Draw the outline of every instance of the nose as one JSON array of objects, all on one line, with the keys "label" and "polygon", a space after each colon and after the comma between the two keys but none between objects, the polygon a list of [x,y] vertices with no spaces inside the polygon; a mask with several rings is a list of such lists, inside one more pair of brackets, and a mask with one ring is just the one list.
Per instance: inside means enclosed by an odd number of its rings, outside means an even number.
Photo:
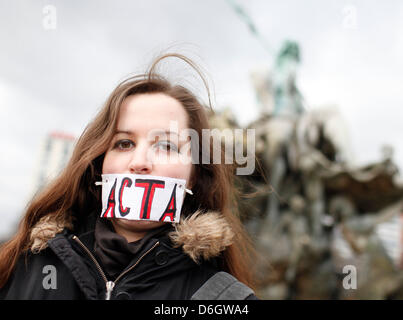
[{"label": "nose", "polygon": [[129,170],[131,174],[150,174],[152,171],[152,162],[148,155],[148,148],[144,143],[143,145],[136,146],[138,147],[133,151],[133,154],[130,160],[129,166]]}]

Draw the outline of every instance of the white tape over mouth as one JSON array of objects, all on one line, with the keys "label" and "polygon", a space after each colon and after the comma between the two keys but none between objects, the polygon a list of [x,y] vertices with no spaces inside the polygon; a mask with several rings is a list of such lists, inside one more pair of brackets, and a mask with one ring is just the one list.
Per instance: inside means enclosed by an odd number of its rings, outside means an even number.
[{"label": "white tape over mouth", "polygon": [[148,175],[120,174],[102,174],[102,181],[95,182],[95,185],[102,186],[102,208],[101,217],[110,218],[122,218],[132,220],[172,222],[179,222],[181,210],[184,199],[184,193],[186,192],[193,195],[192,191],[186,188],[186,180],[167,177]]},{"label": "white tape over mouth", "polygon": [[[193,194],[192,190],[185,188],[185,190],[184,188],[185,192],[191,195],[193,195]],[[96,181],[95,184],[96,186],[100,186],[104,184],[103,183],[102,181]]]}]

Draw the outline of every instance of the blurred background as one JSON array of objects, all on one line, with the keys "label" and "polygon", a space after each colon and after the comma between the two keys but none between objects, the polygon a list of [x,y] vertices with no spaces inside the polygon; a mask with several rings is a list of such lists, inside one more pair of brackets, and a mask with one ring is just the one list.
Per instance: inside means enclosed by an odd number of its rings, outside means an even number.
[{"label": "blurred background", "polygon": [[[258,265],[258,286],[261,297],[269,299],[330,298],[340,299],[400,297],[402,227],[401,220],[403,192],[399,171],[403,166],[403,130],[400,123],[403,115],[403,3],[398,0],[304,1],[223,0],[189,1],[184,0],[116,1],[0,0],[0,140],[1,156],[0,203],[1,209],[0,240],[5,240],[14,232],[26,205],[36,191],[64,166],[78,137],[117,84],[129,75],[145,71],[152,59],[162,52],[177,52],[187,55],[202,67],[208,78],[216,114],[211,115],[212,125],[219,128],[252,128],[256,130],[256,154],[264,171],[241,179],[240,187],[251,192],[250,182],[260,191],[259,196],[242,202],[241,209],[245,224],[256,242],[262,260]],[[201,81],[194,78],[188,85],[206,102],[208,98]],[[175,78],[188,77],[192,72],[183,65],[169,71]]]}]

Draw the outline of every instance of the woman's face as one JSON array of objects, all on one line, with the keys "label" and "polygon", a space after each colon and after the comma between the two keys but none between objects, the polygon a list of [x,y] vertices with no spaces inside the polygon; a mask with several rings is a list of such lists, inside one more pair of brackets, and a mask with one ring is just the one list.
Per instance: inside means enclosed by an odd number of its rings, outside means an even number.
[{"label": "woman's face", "polygon": [[[183,161],[185,158],[189,160],[191,155],[188,141],[181,141],[178,135],[189,127],[187,113],[179,101],[162,93],[152,93],[150,94],[139,94],[127,97],[121,105],[117,126],[117,130],[105,155],[102,171],[103,174],[117,174],[122,173],[155,175],[183,179],[187,181],[187,188],[190,188],[189,183],[191,176],[192,166],[191,161]],[[113,219],[114,226],[127,231],[144,232],[159,226],[165,222],[145,221],[137,221],[122,219]]]}]

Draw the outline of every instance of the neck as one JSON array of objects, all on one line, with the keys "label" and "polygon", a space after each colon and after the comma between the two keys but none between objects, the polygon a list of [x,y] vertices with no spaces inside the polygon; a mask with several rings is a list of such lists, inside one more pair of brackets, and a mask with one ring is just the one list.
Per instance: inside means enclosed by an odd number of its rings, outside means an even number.
[{"label": "neck", "polygon": [[133,230],[128,229],[127,227],[123,226],[118,223],[113,219],[112,224],[114,228],[116,233],[122,236],[126,239],[128,243],[140,240],[141,239],[146,235],[147,231]]},{"label": "neck", "polygon": [[129,242],[137,241],[141,239],[150,231],[160,227],[167,223],[163,222],[153,221],[145,221],[129,220],[117,218],[112,218],[112,224],[114,228],[116,233],[122,236]]}]

